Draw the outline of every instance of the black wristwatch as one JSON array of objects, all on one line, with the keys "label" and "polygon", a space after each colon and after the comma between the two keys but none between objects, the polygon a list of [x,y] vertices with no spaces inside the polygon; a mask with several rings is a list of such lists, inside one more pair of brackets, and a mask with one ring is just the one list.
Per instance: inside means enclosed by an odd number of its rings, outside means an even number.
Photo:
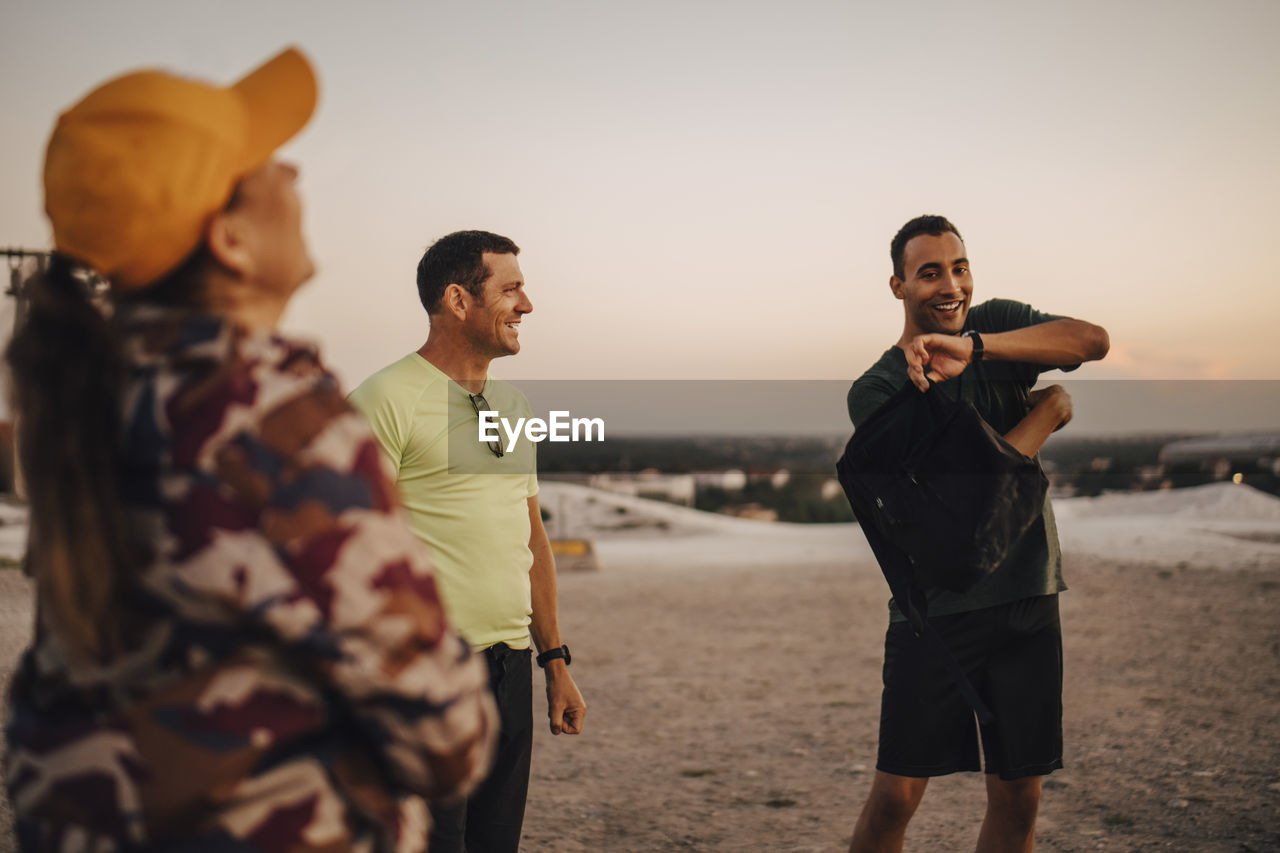
[{"label": "black wristwatch", "polygon": [[971,338],[973,347],[971,359],[971,362],[978,362],[983,360],[985,351],[983,341],[979,333],[975,330],[971,329],[963,333],[963,336]]},{"label": "black wristwatch", "polygon": [[546,664],[552,660],[563,659],[567,667],[571,662],[571,655],[568,645],[562,645],[561,647],[550,649],[536,656],[536,664],[541,668],[545,668]]}]

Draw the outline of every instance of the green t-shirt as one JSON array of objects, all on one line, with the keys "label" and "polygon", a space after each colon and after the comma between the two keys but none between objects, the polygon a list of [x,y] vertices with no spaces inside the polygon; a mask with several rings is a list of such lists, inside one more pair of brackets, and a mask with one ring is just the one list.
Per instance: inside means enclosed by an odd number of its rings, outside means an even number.
[{"label": "green t-shirt", "polygon": [[[454,630],[478,650],[503,642],[514,648],[528,648],[531,605],[529,570],[532,564],[528,499],[537,493],[535,444],[521,437],[513,451],[498,459],[478,437],[479,419],[466,391],[415,351],[371,376],[350,394],[350,402],[367,417],[387,459],[391,462],[411,527],[430,547],[442,599]],[[514,424],[515,419],[533,414],[527,399],[510,384],[490,378],[482,392],[491,409]],[[509,439],[499,426],[498,432],[505,451]]]},{"label": "green t-shirt", "polygon": [[[1015,544],[1002,565],[963,595],[939,589],[927,589],[928,611],[931,616],[965,612],[1030,597],[1056,593],[1066,589],[1061,573],[1061,552],[1051,504],[1046,496],[1042,515]],[[938,389],[955,400],[957,394],[972,402],[981,416],[1002,435],[1008,432],[1027,415],[1026,394],[1036,383],[1041,373],[1052,368],[1026,362],[982,361],[969,365],[961,375],[939,385]],[[905,353],[896,345],[885,352],[877,362],[853,383],[847,396],[848,410],[856,429],[908,381]],[[1060,319],[1013,300],[993,299],[971,308],[964,327],[983,333],[998,333]],[[892,621],[900,621],[904,618],[891,598],[889,604]]]}]

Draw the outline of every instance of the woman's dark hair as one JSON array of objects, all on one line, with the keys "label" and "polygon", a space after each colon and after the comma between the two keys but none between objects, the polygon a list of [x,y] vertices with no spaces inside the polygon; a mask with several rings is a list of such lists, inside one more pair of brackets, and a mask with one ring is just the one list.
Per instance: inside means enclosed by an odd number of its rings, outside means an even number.
[{"label": "woman's dark hair", "polygon": [[[7,357],[12,373],[19,463],[30,506],[28,569],[34,575],[44,616],[52,620],[69,644],[68,652],[100,660],[122,650],[128,634],[132,581],[146,557],[122,504],[119,480],[121,446],[121,395],[125,369],[117,338],[104,310],[107,298],[94,294],[93,279],[62,254],[54,253],[45,272],[26,284],[27,315],[8,346]],[[209,254],[201,247],[173,273],[137,297],[169,304],[195,305]]]},{"label": "woman's dark hair", "polygon": [[120,646],[119,612],[123,580],[135,569],[135,557],[117,486],[120,429],[118,407],[123,367],[113,334],[100,309],[93,302],[89,282],[64,255],[54,254],[45,273],[27,284],[28,313],[8,347],[17,416],[16,437],[20,468],[30,503],[29,568],[36,580],[39,600],[71,645],[70,651],[99,658]]}]

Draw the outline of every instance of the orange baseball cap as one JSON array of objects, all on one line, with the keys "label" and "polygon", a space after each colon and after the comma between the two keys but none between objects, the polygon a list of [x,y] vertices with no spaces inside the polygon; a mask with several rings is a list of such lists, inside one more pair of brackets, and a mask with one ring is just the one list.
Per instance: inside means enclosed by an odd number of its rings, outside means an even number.
[{"label": "orange baseball cap", "polygon": [[45,209],[52,224],[55,247],[105,276],[117,291],[139,290],[168,274],[202,243],[208,218],[225,207],[238,180],[262,164],[307,123],[316,105],[317,83],[309,62],[297,49],[288,48],[227,88],[155,70],[136,71],[101,85],[60,116],[48,143],[44,169]]}]

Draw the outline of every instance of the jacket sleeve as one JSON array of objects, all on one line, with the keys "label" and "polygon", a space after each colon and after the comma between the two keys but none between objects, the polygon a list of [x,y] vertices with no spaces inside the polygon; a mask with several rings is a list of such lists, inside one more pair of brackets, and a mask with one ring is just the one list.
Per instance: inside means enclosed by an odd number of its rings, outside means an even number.
[{"label": "jacket sleeve", "polygon": [[394,486],[386,477],[377,443],[364,419],[344,400],[332,378],[317,369],[319,377],[257,370],[252,416],[240,418],[241,427],[212,445],[206,464],[225,499],[254,522],[235,534],[254,552],[235,588],[238,607],[257,625],[279,639],[291,657],[342,698],[367,741],[379,747],[383,764],[404,788],[434,800],[466,793],[486,774],[498,725],[484,665],[449,628],[425,548],[404,521]]}]

